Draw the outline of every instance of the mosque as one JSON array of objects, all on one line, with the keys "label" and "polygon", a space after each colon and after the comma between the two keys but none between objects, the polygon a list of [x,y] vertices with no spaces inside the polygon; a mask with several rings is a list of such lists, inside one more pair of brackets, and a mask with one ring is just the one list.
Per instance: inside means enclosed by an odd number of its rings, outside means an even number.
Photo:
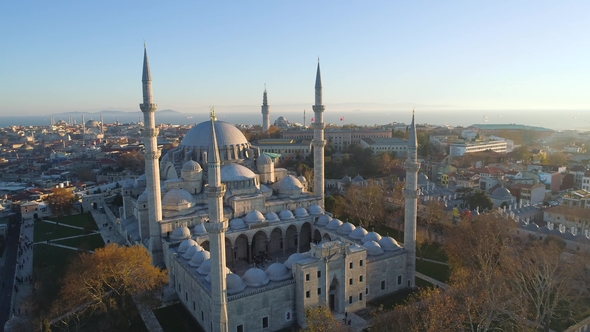
[{"label": "mosque", "polygon": [[[413,118],[406,166],[405,247],[400,246],[394,239],[333,218],[324,208],[324,133],[321,74],[318,62],[315,87],[314,124],[314,180],[309,182],[302,176],[296,177],[283,168],[275,168],[272,159],[250,143],[234,125],[216,119],[212,109],[210,120],[196,125],[187,133],[180,144],[160,159],[156,141],[158,132],[155,123],[150,70],[147,53],[144,49],[143,78],[143,103],[139,105],[144,115],[144,137],[146,173],[133,184],[123,187],[124,204],[120,218],[129,239],[148,248],[154,265],[165,267],[169,274],[169,285],[180,301],[206,331],[275,331],[295,325],[305,327],[305,308],[326,304],[335,313],[353,312],[365,307],[368,301],[415,285],[415,241],[418,162],[417,164],[415,127]],[[264,129],[268,129],[269,114],[265,91],[262,109]]]}]

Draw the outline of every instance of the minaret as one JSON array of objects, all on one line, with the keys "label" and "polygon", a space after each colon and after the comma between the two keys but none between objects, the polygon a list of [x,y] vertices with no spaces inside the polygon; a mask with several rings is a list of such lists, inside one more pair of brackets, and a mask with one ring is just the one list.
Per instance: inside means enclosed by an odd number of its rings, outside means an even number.
[{"label": "minaret", "polygon": [[325,125],[323,122],[323,113],[325,109],[324,105],[322,105],[322,89],[320,67],[319,60],[318,58],[318,63],[315,86],[315,105],[313,105],[313,109],[315,116],[314,122],[312,126],[314,130],[313,144],[314,150],[314,195],[321,197],[321,206],[324,207],[324,149],[326,142],[324,139],[324,131]]},{"label": "minaret", "polygon": [[83,113],[82,115],[82,132],[83,136],[85,132],[85,121]]},{"label": "minaret", "polygon": [[104,114],[100,113],[100,133],[103,134],[104,132],[104,128],[103,115]]},{"label": "minaret", "polygon": [[209,222],[205,224],[207,230],[209,234],[211,269],[210,273],[211,285],[211,296],[212,300],[211,307],[212,331],[217,332],[228,332],[227,299],[226,272],[225,235],[227,228],[227,222],[224,217],[223,210],[223,198],[225,191],[225,186],[221,183],[220,166],[220,160],[215,131],[215,116],[213,108],[211,114],[212,138],[207,157],[208,181],[207,195],[208,203]]},{"label": "minaret", "polygon": [[263,103],[261,109],[263,121],[262,125],[263,133],[267,132],[269,130],[270,124],[269,111],[269,107],[267,99],[267,93],[266,86],[265,84],[265,89],[263,95]]},{"label": "minaret", "polygon": [[406,277],[408,288],[415,288],[416,250],[416,231],[417,209],[417,203],[419,192],[417,184],[417,176],[420,165],[417,160],[417,148],[416,129],[413,115],[410,127],[407,157],[405,164],[406,174],[406,185],[403,194],[405,198],[404,235],[404,247],[407,252],[406,271]]},{"label": "minaret", "polygon": [[157,142],[158,130],[155,126],[155,113],[157,105],[153,101],[151,76],[146,49],[144,44],[144,56],[142,80],[143,94],[143,103],[139,105],[144,117],[144,126],[142,134],[144,145],[145,171],[148,197],[148,217],[150,237],[149,246],[153,265],[158,265],[163,263],[163,253],[162,246],[160,221],[162,220],[161,201],[160,178],[158,160],[160,153],[157,147]]}]

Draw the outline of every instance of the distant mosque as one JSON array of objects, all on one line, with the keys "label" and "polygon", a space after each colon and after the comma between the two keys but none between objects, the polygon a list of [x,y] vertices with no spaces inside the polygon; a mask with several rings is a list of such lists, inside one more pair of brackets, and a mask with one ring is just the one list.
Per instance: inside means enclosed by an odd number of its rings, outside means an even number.
[{"label": "distant mosque", "polygon": [[[213,109],[210,120],[196,125],[188,132],[179,145],[160,158],[156,140],[158,133],[154,116],[156,105],[153,101],[151,74],[146,50],[144,50],[143,75],[143,102],[140,107],[144,115],[144,137],[146,173],[133,184],[123,187],[124,204],[121,215],[122,232],[131,242],[148,247],[153,264],[167,268],[170,288],[174,290],[180,301],[206,331],[275,331],[298,325],[305,328],[305,309],[325,304],[335,313],[355,312],[366,307],[367,301],[415,286],[415,237],[417,200],[419,193],[417,185],[418,164],[415,126],[413,117],[406,164],[405,247],[400,246],[394,239],[334,218],[324,208],[324,131],[321,75],[319,62],[316,75],[313,131],[314,175],[313,184],[302,176],[296,177],[283,168],[276,168],[272,160],[249,142],[234,125],[217,120]],[[269,110],[265,90],[262,110],[264,131],[269,127]]]}]

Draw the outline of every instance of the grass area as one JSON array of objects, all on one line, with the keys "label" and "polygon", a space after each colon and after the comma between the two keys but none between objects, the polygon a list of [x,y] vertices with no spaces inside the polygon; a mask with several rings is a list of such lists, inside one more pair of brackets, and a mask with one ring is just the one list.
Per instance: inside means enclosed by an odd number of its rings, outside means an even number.
[{"label": "grass area", "polygon": [[417,259],[416,262],[416,271],[442,282],[447,283],[449,279],[450,275],[450,271],[449,266],[430,262]]},{"label": "grass area", "polygon": [[415,279],[415,283],[418,288],[434,287],[435,286],[431,283],[427,281],[417,277]]},{"label": "grass area", "polygon": [[98,248],[104,247],[105,244],[100,234],[92,234],[88,235],[75,238],[67,239],[65,240],[55,241],[55,243],[80,249],[89,250],[94,250]]},{"label": "grass area", "polygon": [[36,221],[34,227],[34,242],[40,242],[44,241],[57,239],[65,237],[87,234],[84,230],[65,226],[58,225],[41,221]]},{"label": "grass area", "polygon": [[378,298],[367,303],[367,306],[376,307],[383,306],[383,309],[388,310],[393,309],[397,305],[404,304],[407,299],[412,293],[417,292],[417,290],[413,290],[403,289],[396,293]]},{"label": "grass area", "polygon": [[51,221],[55,221],[61,223],[79,227],[89,230],[98,230],[98,228],[93,217],[91,213],[83,213],[85,214],[80,214],[67,216],[63,216],[58,218],[54,216],[50,218]]},{"label": "grass area", "polygon": [[441,244],[433,243],[431,244],[422,244],[417,250],[417,255],[419,258],[421,254],[423,258],[425,258],[443,262],[448,262],[448,258]]},{"label": "grass area", "polygon": [[36,295],[37,299],[48,305],[56,298],[59,291],[59,280],[63,275],[70,260],[74,258],[78,255],[78,251],[53,246],[44,244],[38,244],[34,246],[33,257],[33,272],[34,276],[38,282],[39,288]]},{"label": "grass area", "polygon": [[173,305],[154,310],[154,313],[160,324],[164,332],[175,332],[190,331],[205,332],[182,304],[178,303]]},{"label": "grass area", "polygon": [[[590,298],[583,298],[578,302],[573,305],[573,309],[570,315],[569,310],[558,311],[557,317],[552,319],[550,326],[551,329],[557,331],[563,331],[576,323],[581,321],[590,315]],[[571,307],[572,303],[563,303],[562,305],[566,308]]]}]

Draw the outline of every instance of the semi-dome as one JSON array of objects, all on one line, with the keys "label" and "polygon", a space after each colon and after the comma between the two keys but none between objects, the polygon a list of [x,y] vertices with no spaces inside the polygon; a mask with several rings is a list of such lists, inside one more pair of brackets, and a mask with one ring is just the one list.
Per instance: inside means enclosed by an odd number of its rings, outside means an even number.
[{"label": "semi-dome", "polygon": [[191,160],[190,160],[183,164],[181,171],[186,172],[195,172],[202,171],[202,167],[201,166],[198,162]]},{"label": "semi-dome", "polygon": [[204,251],[204,250],[201,246],[197,245],[196,246],[192,246],[188,248],[186,252],[182,255],[183,258],[188,260],[192,259],[192,258],[197,252]]},{"label": "semi-dome", "polygon": [[344,223],[338,219],[332,219],[326,226],[327,229],[334,230],[336,230]]},{"label": "semi-dome", "polygon": [[348,222],[346,222],[339,226],[337,230],[338,234],[347,235],[348,235],[353,231],[354,231],[356,227],[352,224]]},{"label": "semi-dome", "polygon": [[500,187],[500,188],[495,189],[492,194],[495,198],[508,200],[512,199],[512,195],[508,189],[504,187]]},{"label": "semi-dome", "polygon": [[207,235],[208,233],[206,229],[204,224],[202,223],[195,225],[195,227],[193,229],[193,233],[198,236]]},{"label": "semi-dome", "polygon": [[251,268],[245,272],[242,278],[245,283],[248,287],[260,287],[266,285],[270,280],[264,271],[258,268]]},{"label": "semi-dome", "polygon": [[226,281],[227,291],[228,295],[233,295],[242,292],[247,287],[242,278],[236,274],[232,273],[228,273],[227,275],[226,273]]},{"label": "semi-dome", "polygon": [[378,241],[378,243],[384,251],[396,251],[400,249],[402,249],[401,248],[395,239],[391,237],[387,236]]},{"label": "semi-dome", "polygon": [[170,236],[171,240],[175,241],[186,240],[184,239],[189,239],[191,236],[190,230],[186,226],[182,226],[173,230],[171,235]]},{"label": "semi-dome", "polygon": [[290,220],[294,219],[293,213],[289,210],[284,210],[279,213],[279,218],[282,220]]},{"label": "semi-dome", "polygon": [[240,181],[254,179],[256,176],[254,172],[244,166],[235,163],[231,163],[222,166],[220,171],[221,175],[221,182]]},{"label": "semi-dome", "polygon": [[267,268],[265,272],[271,281],[280,281],[285,280],[291,278],[291,274],[289,270],[286,268],[284,264],[280,263],[277,262],[272,264]]},{"label": "semi-dome", "polygon": [[[210,121],[206,121],[196,125],[186,133],[179,146],[183,147],[198,148],[207,151],[211,143],[212,134],[211,131],[212,127]],[[235,145],[249,145],[248,141],[240,130],[233,125],[223,121],[215,121],[214,124],[217,143],[220,148]]]},{"label": "semi-dome", "polygon": [[247,226],[241,218],[235,218],[229,221],[229,227],[233,230],[241,230],[249,228]]},{"label": "semi-dome", "polygon": [[319,205],[315,204],[314,205],[310,205],[308,208],[308,213],[312,215],[320,215],[324,213],[324,211]]},{"label": "semi-dome", "polygon": [[254,210],[252,211],[251,211],[242,219],[248,224],[252,224],[262,222],[266,221],[264,216],[260,211]]},{"label": "semi-dome", "polygon": [[290,190],[301,189],[304,187],[303,186],[299,180],[292,175],[288,175],[280,180],[278,183],[278,189],[279,191],[284,190]]},{"label": "semi-dome", "polygon": [[194,201],[192,195],[187,191],[183,189],[172,189],[167,192],[162,200],[163,207],[169,206],[174,207],[192,204]]},{"label": "semi-dome", "polygon": [[373,241],[377,242],[382,239],[381,235],[373,231],[368,233],[363,237],[362,241],[365,242],[369,241]]},{"label": "semi-dome", "polygon": [[306,259],[305,258],[305,256],[303,254],[299,253],[294,253],[285,261],[284,265],[289,269],[293,268],[292,267],[292,264],[300,260]]},{"label": "semi-dome", "polygon": [[349,235],[349,237],[356,240],[360,240],[364,238],[364,236],[369,232],[362,227],[356,227]]},{"label": "semi-dome", "polygon": [[271,158],[267,155],[264,153],[263,153],[258,157],[257,162],[257,164],[260,165],[271,164],[273,163]]},{"label": "semi-dome", "polygon": [[211,262],[210,257],[209,259],[205,259],[201,264],[197,270],[197,274],[198,273],[202,275],[208,275],[210,272],[211,266]]},{"label": "semi-dome", "polygon": [[210,252],[206,251],[202,250],[204,251],[199,251],[194,254],[188,263],[190,266],[195,267],[200,267],[202,263],[206,260],[210,259]]},{"label": "semi-dome", "polygon": [[384,252],[380,245],[377,242],[373,241],[367,241],[363,243],[363,245],[367,250],[367,254],[371,256],[374,256],[383,254]]},{"label": "semi-dome", "polygon": [[299,218],[300,217],[305,217],[309,215],[306,209],[302,207],[297,207],[294,212],[294,215]]},{"label": "semi-dome", "polygon": [[276,213],[272,212],[268,212],[265,216],[266,221],[271,222],[275,222],[280,221],[280,219],[278,215]]},{"label": "semi-dome", "polygon": [[178,248],[178,252],[183,253],[184,253],[192,246],[196,246],[198,245],[197,242],[191,239],[187,239],[182,241]]},{"label": "semi-dome", "polygon": [[326,214],[324,214],[317,219],[316,224],[316,225],[321,226],[326,226],[332,219],[332,217],[330,215]]}]

